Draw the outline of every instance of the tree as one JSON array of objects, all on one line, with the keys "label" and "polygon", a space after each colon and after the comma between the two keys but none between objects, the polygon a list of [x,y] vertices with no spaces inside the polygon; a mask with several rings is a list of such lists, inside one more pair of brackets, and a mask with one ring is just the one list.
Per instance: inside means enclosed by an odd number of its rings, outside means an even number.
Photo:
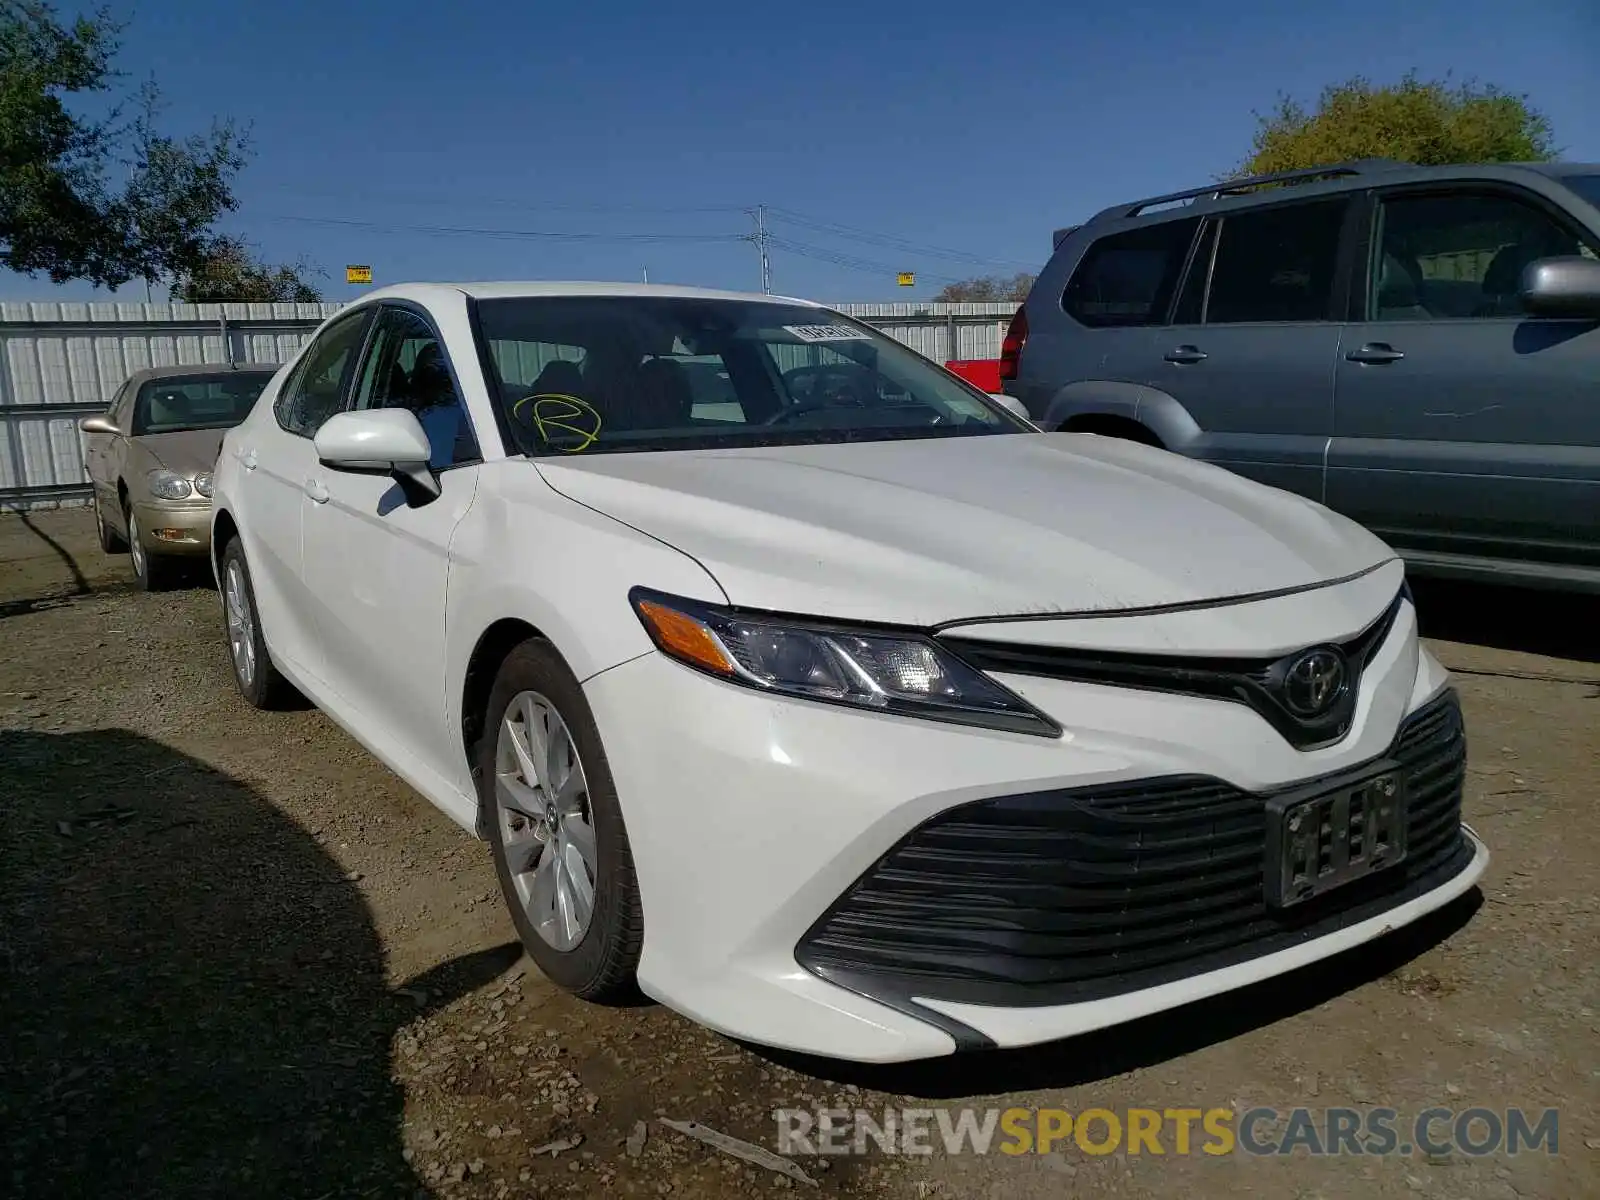
[{"label": "tree", "polygon": [[191,303],[231,301],[278,301],[315,302],[321,300],[321,292],[304,277],[311,272],[304,263],[274,266],[255,259],[242,239],[220,236],[212,242],[198,263],[180,274],[172,295],[179,301]]},{"label": "tree", "polygon": [[[44,272],[56,283],[77,279],[112,288],[139,277],[151,281],[194,269],[212,246],[211,228],[220,215],[237,207],[231,186],[246,157],[245,139],[230,123],[216,123],[208,133],[175,140],[156,131],[159,91],[150,83],[118,102],[113,89],[124,76],[113,68],[121,28],[102,10],[64,26],[46,0],[0,0],[0,265],[29,276]],[[96,107],[109,110],[95,118],[82,111]]]},{"label": "tree", "polygon": [[935,300],[942,302],[981,302],[1020,301],[1025,300],[1035,280],[1035,275],[1023,272],[1008,279],[1000,276],[977,277],[948,284],[936,295]]},{"label": "tree", "polygon": [[1557,157],[1549,118],[1530,105],[1526,97],[1469,82],[1454,85],[1449,79],[1424,81],[1411,72],[1395,85],[1379,87],[1360,76],[1324,89],[1315,111],[1309,113],[1295,100],[1282,95],[1271,114],[1258,115],[1251,156],[1237,170],[1240,175],[1299,169],[1363,158],[1387,158],[1426,166],[1470,162],[1547,161]]}]

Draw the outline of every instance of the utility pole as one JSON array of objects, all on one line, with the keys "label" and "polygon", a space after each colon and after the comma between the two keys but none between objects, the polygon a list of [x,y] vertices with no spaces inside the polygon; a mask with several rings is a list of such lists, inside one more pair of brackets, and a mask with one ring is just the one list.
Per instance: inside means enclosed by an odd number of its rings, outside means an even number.
[{"label": "utility pole", "polygon": [[771,280],[770,261],[768,249],[768,236],[765,219],[765,205],[759,205],[749,212],[756,224],[756,233],[746,239],[753,242],[758,250],[760,261],[762,290],[764,294],[771,294]]}]

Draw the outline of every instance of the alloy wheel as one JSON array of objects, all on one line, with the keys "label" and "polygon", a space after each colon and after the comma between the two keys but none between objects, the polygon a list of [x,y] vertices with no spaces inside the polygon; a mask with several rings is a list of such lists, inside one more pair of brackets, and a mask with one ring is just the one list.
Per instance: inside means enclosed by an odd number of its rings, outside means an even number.
[{"label": "alloy wheel", "polygon": [[235,559],[227,563],[224,584],[224,604],[231,657],[240,682],[247,688],[253,683],[256,670],[255,623],[248,590],[239,561]]},{"label": "alloy wheel", "polygon": [[571,951],[583,938],[593,917],[595,889],[598,876],[596,844],[585,771],[569,727],[550,701],[538,692],[523,691],[512,698],[501,721],[496,748],[495,808],[506,864],[520,902],[541,938],[557,951]]},{"label": "alloy wheel", "polygon": [[127,518],[128,538],[130,555],[136,575],[141,579],[145,578],[148,568],[146,551],[142,544],[140,532],[134,515],[130,509]]}]

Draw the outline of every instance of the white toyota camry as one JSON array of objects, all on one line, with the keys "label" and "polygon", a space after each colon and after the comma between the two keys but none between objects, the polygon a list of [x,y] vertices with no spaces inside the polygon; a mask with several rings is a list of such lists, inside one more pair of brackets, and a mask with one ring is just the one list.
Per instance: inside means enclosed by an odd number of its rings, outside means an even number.
[{"label": "white toyota camry", "polygon": [[296,687],[456,822],[488,839],[522,941],[551,980],[595,1001],[638,988],[711,1027],[762,1043],[845,1058],[888,1062],[1062,1038],[1233,989],[1347,949],[1437,909],[1475,884],[1488,853],[1459,817],[1466,751],[1460,710],[1442,669],[1420,644],[1401,562],[1373,535],[1317,505],[1174,454],[1092,435],[1044,433],[908,349],[847,317],[800,301],[676,288],[580,284],[409,285],[375,292],[327,322],[226,439],[215,479],[213,548],[236,681],[251,703],[270,708]]}]

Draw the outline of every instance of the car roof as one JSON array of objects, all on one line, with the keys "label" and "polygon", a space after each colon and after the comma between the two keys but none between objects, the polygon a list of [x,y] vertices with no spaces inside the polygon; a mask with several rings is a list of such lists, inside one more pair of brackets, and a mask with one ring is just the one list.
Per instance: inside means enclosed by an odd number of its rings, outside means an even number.
[{"label": "car roof", "polygon": [[423,303],[444,300],[451,294],[463,294],[475,300],[551,297],[644,297],[729,300],[747,302],[787,303],[822,308],[816,302],[790,297],[673,285],[590,281],[485,281],[480,282],[396,284],[363,295],[360,304],[387,299],[404,299]]},{"label": "car roof", "polygon": [[282,364],[260,363],[202,363],[198,364],[178,364],[154,366],[136,371],[129,375],[127,382],[139,386],[155,380],[192,378],[198,376],[213,376],[234,373],[276,373]]}]

